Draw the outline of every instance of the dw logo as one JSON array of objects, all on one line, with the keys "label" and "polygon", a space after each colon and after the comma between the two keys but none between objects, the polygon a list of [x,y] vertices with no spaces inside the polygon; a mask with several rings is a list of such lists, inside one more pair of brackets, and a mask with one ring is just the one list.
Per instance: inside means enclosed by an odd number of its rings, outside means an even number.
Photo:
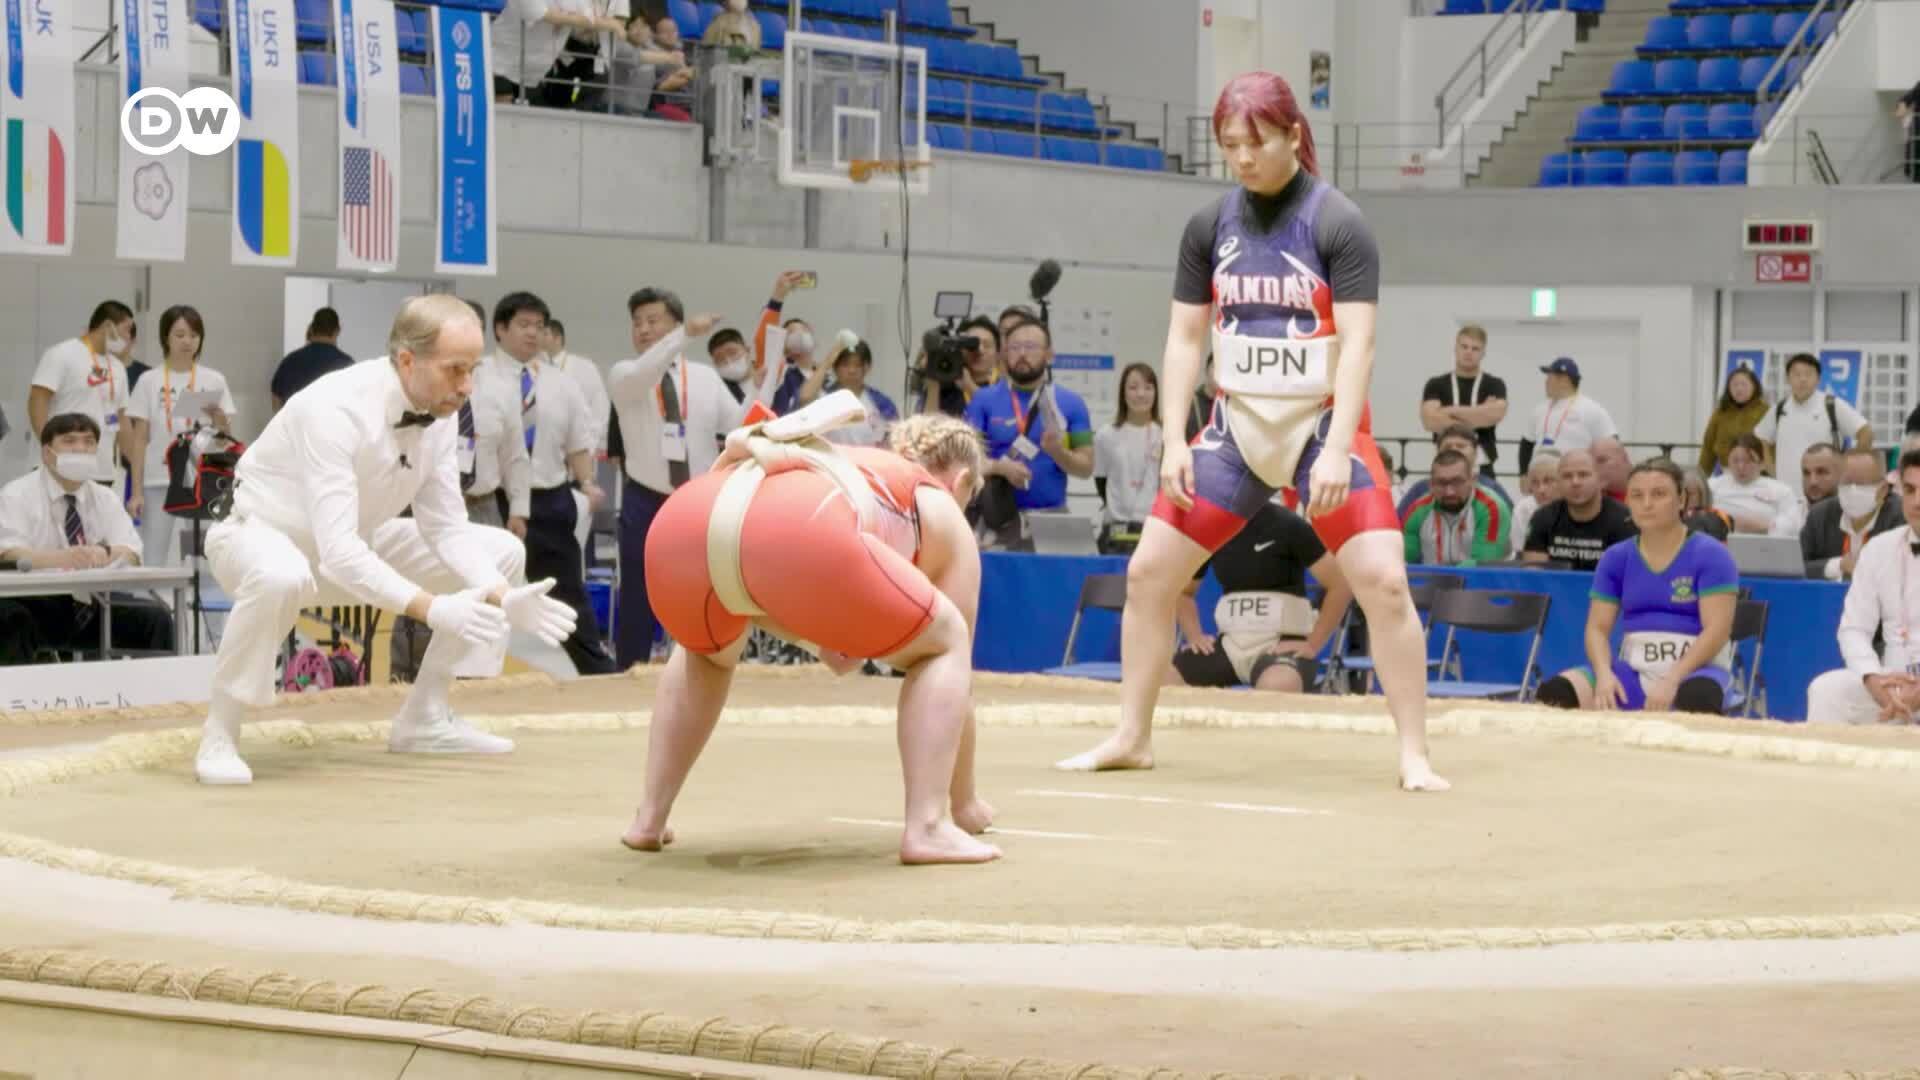
[{"label": "dw logo", "polygon": [[193,155],[212,156],[229,149],[238,138],[241,120],[236,102],[223,90],[210,86],[195,87],[182,95],[164,87],[154,86],[141,89],[126,100],[121,110],[120,127],[127,146],[147,156],[162,156],[183,145]]}]

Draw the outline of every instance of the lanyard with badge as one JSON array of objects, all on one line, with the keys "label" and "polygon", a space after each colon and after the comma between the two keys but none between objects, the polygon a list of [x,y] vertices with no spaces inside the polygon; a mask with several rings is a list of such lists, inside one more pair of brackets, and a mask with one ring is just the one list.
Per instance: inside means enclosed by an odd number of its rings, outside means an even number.
[{"label": "lanyard with badge", "polygon": [[1553,446],[1572,411],[1578,396],[1567,398],[1566,408],[1562,411],[1559,423],[1555,425],[1551,433],[1546,432],[1547,422],[1551,419],[1552,413],[1550,404],[1545,418],[1543,418],[1541,447]]},{"label": "lanyard with badge", "polygon": [[[1435,525],[1436,554],[1440,565],[1453,565],[1456,559],[1463,560],[1470,556],[1471,531],[1473,527],[1471,504],[1460,512],[1455,522],[1447,522],[1437,510],[1431,515]],[[1455,554],[1449,555],[1448,534],[1455,536]]]},{"label": "lanyard with badge", "polygon": [[1024,462],[1031,462],[1038,458],[1040,449],[1030,438],[1033,422],[1039,419],[1039,398],[1045,387],[1036,388],[1033,394],[1034,412],[1030,415],[1020,400],[1018,391],[1009,380],[1008,385],[1010,401],[1015,414],[1016,437],[1008,450],[1008,455]]},{"label": "lanyard with badge", "polygon": [[1484,370],[1475,375],[1464,402],[1458,400],[1459,396],[1458,384],[1460,377],[1456,374],[1451,382],[1453,394],[1456,399],[1452,404],[1459,405],[1473,406],[1479,403],[1479,389],[1484,376]]},{"label": "lanyard with badge", "polygon": [[680,359],[680,378],[676,395],[679,419],[676,423],[668,419],[665,384],[672,376],[670,372],[664,374],[662,384],[656,386],[656,400],[662,421],[661,447],[664,458],[671,462],[688,462],[687,418],[690,414],[690,386],[688,381],[686,360],[683,354]]},{"label": "lanyard with badge", "polygon": [[[163,365],[161,369],[162,373],[161,393],[165,424],[165,438],[169,440],[176,434],[173,419],[173,395],[170,383],[170,369]],[[191,367],[185,390],[190,393],[196,389],[197,375],[197,361]]]}]

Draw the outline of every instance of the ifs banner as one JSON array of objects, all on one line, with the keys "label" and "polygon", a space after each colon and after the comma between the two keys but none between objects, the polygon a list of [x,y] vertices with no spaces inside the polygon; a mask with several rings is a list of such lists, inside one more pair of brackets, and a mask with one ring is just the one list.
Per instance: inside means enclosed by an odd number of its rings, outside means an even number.
[{"label": "ifs banner", "polygon": [[[154,101],[153,116],[167,118],[164,130],[154,121],[153,148],[170,144],[173,148],[161,154],[140,153],[132,142],[146,130],[142,123],[122,126],[132,129],[120,150],[116,221],[116,255],[122,259],[140,261],[184,261],[186,250],[189,165],[191,154],[178,137],[185,129],[186,116],[178,106],[166,110],[153,94],[144,99]],[[122,105],[152,86],[169,90],[172,102],[189,89],[188,56],[190,14],[186,0],[121,0],[122,36]],[[136,105],[135,109],[143,119],[148,110]]]},{"label": "ifs banner", "polygon": [[232,50],[233,94],[241,116],[240,138],[234,146],[232,260],[239,265],[293,266],[297,255],[298,191],[298,95],[295,20],[292,0],[229,0],[229,27]]},{"label": "ifs banner", "polygon": [[489,24],[485,13],[437,6],[431,9],[437,73],[436,103],[438,124],[439,177],[435,271],[489,276],[496,272],[495,174],[491,132],[493,122]]},{"label": "ifs banner", "polygon": [[399,67],[392,0],[335,0],[335,30],[339,118],[337,176],[338,265],[343,269],[388,271],[396,269],[401,165]]},{"label": "ifs banner", "polygon": [[0,117],[4,117],[4,139],[0,141],[5,164],[6,221],[0,228],[0,251],[37,254],[71,254],[74,199],[73,181],[75,138],[73,53],[70,35],[71,0],[5,0],[6,36],[0,47],[0,66],[4,66],[5,84],[0,94]]}]

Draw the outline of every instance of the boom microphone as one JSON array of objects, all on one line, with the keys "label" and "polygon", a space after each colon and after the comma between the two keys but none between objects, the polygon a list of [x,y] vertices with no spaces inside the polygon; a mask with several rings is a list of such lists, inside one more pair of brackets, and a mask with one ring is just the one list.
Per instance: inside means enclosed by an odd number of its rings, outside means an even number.
[{"label": "boom microphone", "polygon": [[1029,284],[1031,297],[1035,302],[1045,301],[1061,279],[1063,271],[1061,266],[1056,260],[1048,259],[1042,262],[1033,274]]}]

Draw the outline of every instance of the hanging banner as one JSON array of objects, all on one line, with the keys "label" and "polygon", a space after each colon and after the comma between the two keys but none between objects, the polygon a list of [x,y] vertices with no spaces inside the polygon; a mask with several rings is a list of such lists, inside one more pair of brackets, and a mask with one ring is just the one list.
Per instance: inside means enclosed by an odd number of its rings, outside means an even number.
[{"label": "hanging banner", "polygon": [[436,272],[484,275],[496,274],[495,170],[491,133],[494,118],[488,17],[480,12],[435,6],[431,8],[436,74],[436,114],[438,122],[439,181],[437,203]]},{"label": "hanging banner", "polygon": [[[157,101],[153,113],[168,120],[164,130],[156,119],[149,135],[145,108],[135,108],[142,121],[122,126],[125,139],[120,149],[116,220],[116,257],[137,261],[184,261],[186,250],[189,165],[191,153],[178,138],[187,123],[183,109],[164,110]],[[163,88],[176,98],[189,90],[188,39],[181,0],[122,0],[121,100],[124,104],[149,87]],[[134,139],[149,140],[154,147],[171,143],[174,149],[152,156],[134,149]]]},{"label": "hanging banner", "polygon": [[74,203],[73,176],[75,148],[75,73],[70,24],[71,4],[62,0],[5,0],[6,34],[0,45],[0,63],[5,73],[4,91],[0,91],[0,117],[4,117],[4,139],[0,139],[0,155],[5,161],[6,215],[0,230],[0,251],[33,254],[71,254]]},{"label": "hanging banner", "polygon": [[337,207],[339,268],[391,272],[397,265],[400,177],[401,173],[399,63],[392,0],[335,0],[335,33],[339,115]]},{"label": "hanging banner", "polygon": [[299,207],[298,95],[295,23],[292,0],[229,0],[229,35],[232,47],[233,96],[238,103],[241,120],[240,137],[233,150],[233,214],[231,252],[234,264],[291,267],[296,261]]}]

